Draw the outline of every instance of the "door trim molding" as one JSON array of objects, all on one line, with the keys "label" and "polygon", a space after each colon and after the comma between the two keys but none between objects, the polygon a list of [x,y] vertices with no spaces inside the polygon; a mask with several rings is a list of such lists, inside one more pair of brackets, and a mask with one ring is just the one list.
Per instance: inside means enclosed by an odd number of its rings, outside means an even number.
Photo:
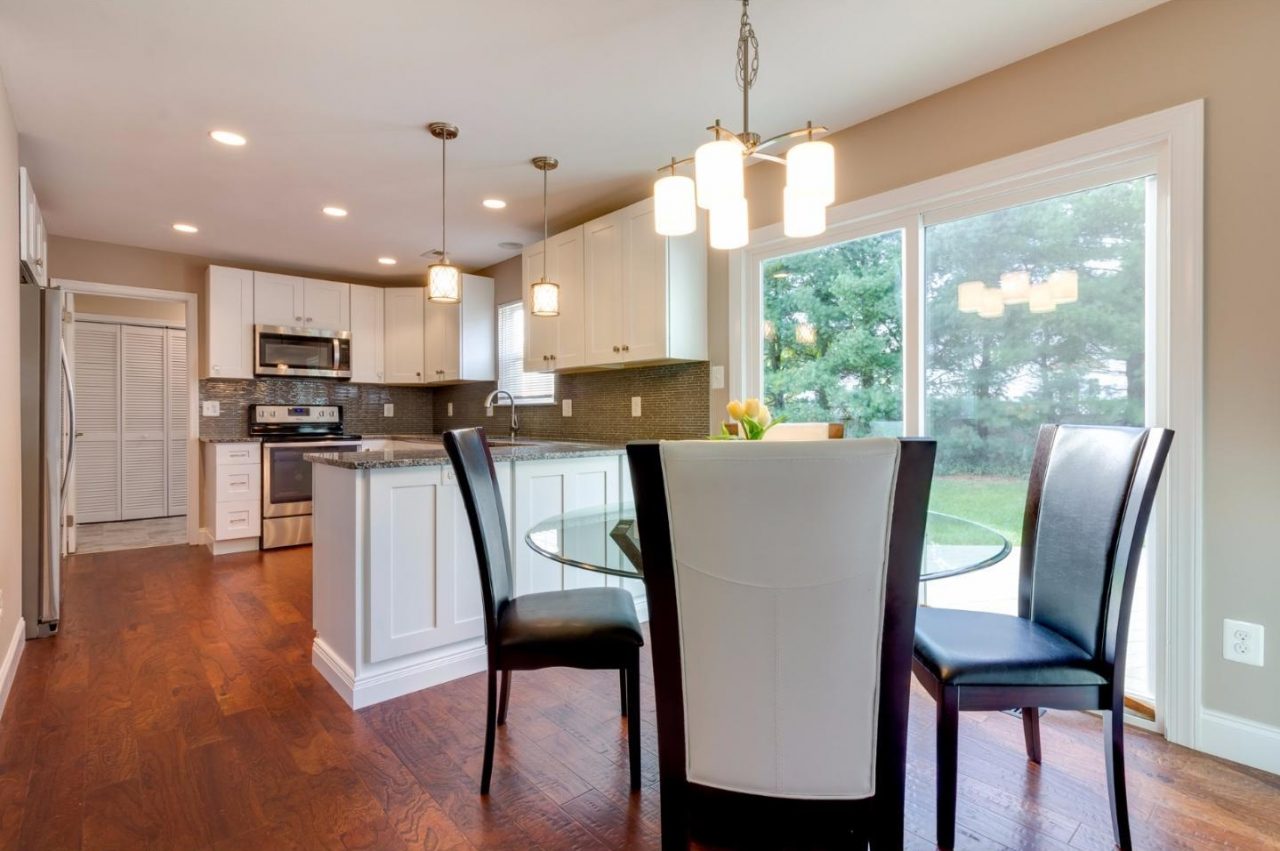
[{"label": "door trim molding", "polygon": [[2,714],[7,702],[22,655],[26,640],[25,633],[25,619],[20,615],[17,619],[0,667],[0,716]]},{"label": "door trim molding", "polygon": [[53,278],[50,285],[74,294],[87,294],[183,303],[186,309],[185,328],[187,339],[187,362],[189,384],[187,460],[187,545],[200,544],[200,512],[201,476],[199,444],[200,410],[199,375],[198,371],[200,346],[199,296],[194,293],[58,278]]}]

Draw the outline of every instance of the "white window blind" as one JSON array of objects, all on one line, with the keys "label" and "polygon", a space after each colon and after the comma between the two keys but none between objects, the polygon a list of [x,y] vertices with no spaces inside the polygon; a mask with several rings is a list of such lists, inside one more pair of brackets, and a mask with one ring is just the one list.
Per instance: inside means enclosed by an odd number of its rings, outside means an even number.
[{"label": "white window blind", "polygon": [[553,373],[526,372],[524,368],[524,328],[525,318],[523,302],[514,302],[498,306],[498,389],[508,391],[519,404],[554,403],[555,377]]}]

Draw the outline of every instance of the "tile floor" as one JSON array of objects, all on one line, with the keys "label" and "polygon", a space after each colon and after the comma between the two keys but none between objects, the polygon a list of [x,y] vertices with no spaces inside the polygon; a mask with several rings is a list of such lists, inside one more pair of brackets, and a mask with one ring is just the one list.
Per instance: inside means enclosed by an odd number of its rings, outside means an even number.
[{"label": "tile floor", "polygon": [[77,540],[76,553],[84,554],[173,545],[186,543],[186,516],[79,525],[76,530]]}]

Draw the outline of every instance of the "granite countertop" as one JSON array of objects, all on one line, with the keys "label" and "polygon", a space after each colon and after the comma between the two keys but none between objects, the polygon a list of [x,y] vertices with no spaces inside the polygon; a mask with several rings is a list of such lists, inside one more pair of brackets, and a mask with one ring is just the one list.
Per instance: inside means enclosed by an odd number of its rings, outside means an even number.
[{"label": "granite countertop", "polygon": [[[311,453],[303,457],[313,463],[355,470],[397,468],[424,466],[442,466],[450,463],[443,446],[417,449],[400,449],[339,453]],[[515,446],[493,445],[491,451],[495,461],[536,460],[613,455],[620,455],[626,450],[623,444],[530,440]]]},{"label": "granite countertop", "polygon": [[262,438],[255,436],[229,437],[209,437],[201,436],[200,442],[206,444],[239,443],[260,443]]}]

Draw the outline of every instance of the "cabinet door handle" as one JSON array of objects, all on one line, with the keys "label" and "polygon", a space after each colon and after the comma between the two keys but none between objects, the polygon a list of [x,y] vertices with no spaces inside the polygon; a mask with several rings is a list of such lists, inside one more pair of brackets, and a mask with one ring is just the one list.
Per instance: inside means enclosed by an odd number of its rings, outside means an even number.
[{"label": "cabinet door handle", "polygon": [[415,377],[421,377],[421,372],[415,372]]},{"label": "cabinet door handle", "polygon": [[295,316],[295,321],[300,322],[302,321],[302,316]]},{"label": "cabinet door handle", "polygon": [[306,320],[304,320],[308,323],[312,323],[313,321],[312,317],[306,317]]},{"label": "cabinet door handle", "polygon": [[623,345],[622,347],[622,351],[625,352],[629,352],[629,345]]}]

